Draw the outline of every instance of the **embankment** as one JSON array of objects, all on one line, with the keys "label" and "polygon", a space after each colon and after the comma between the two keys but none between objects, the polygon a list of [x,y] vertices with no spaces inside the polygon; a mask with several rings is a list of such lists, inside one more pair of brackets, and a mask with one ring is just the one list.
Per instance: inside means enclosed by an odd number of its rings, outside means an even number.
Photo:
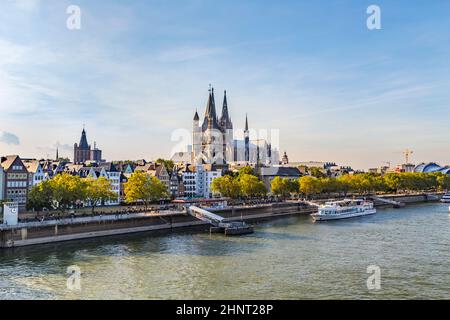
[{"label": "embankment", "polygon": [[[192,217],[183,212],[175,212],[156,214],[131,214],[100,216],[79,218],[69,218],[58,220],[39,222],[21,223],[16,226],[0,226],[0,248],[7,248],[48,243],[117,235],[144,232],[178,229],[202,226],[206,228],[207,224]],[[300,202],[278,203],[247,207],[242,206],[214,211],[229,220],[236,220],[257,221],[292,215],[313,213],[314,209]]]}]

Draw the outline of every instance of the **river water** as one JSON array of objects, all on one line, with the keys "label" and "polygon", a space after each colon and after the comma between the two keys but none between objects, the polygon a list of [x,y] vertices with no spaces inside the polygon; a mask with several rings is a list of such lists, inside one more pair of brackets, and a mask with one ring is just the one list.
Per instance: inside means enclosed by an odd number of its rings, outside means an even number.
[{"label": "river water", "polygon": [[[450,299],[450,218],[448,205],[440,204],[409,205],[402,209],[379,209],[376,215],[354,219],[323,223],[313,223],[309,217],[284,218],[258,224],[253,235],[238,237],[226,237],[222,235],[197,232],[173,233],[159,236],[144,234],[37,246],[0,251],[0,300],[9,299],[413,299]],[[368,289],[367,280],[373,273],[367,273],[367,266],[380,267],[380,289]],[[67,286],[67,268],[75,264],[81,271],[80,283],[69,278],[70,290]]]}]

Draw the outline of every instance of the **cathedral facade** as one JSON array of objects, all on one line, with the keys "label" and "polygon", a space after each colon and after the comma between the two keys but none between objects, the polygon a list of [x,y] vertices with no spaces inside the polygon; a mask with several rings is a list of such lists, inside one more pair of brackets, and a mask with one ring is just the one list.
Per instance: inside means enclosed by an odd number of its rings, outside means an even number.
[{"label": "cathedral facade", "polygon": [[243,131],[243,140],[238,140],[234,138],[234,132],[233,123],[230,117],[227,98],[226,91],[224,93],[221,115],[219,116],[216,111],[214,88],[210,88],[209,95],[203,120],[202,123],[196,110],[193,120],[192,143],[191,163],[198,165],[204,164],[223,165],[233,162],[242,162],[268,165],[272,164],[272,155],[271,145],[265,140],[258,139],[250,140],[250,134],[247,115],[245,121],[245,127]]}]

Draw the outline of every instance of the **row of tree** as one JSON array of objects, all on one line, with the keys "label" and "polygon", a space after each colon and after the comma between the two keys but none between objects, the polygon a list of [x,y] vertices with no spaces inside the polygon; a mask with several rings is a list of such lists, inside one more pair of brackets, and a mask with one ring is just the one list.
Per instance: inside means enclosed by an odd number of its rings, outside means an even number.
[{"label": "row of tree", "polygon": [[[362,195],[379,192],[390,192],[431,191],[446,190],[450,189],[450,175],[439,173],[388,173],[383,176],[376,174],[367,173],[363,174],[346,174],[336,178],[332,178],[324,176],[305,176],[295,179],[276,177],[271,181],[271,193],[276,196],[285,199],[293,195],[297,196],[302,195],[307,198],[316,196],[337,194],[345,196],[349,193],[354,193]],[[264,184],[250,168],[244,168],[237,174],[226,175],[222,177],[215,179],[212,184],[212,190],[232,199],[265,196],[267,191]]]},{"label": "row of tree", "polygon": [[220,193],[224,197],[228,197],[234,199],[245,197],[259,197],[267,195],[267,190],[263,182],[259,178],[253,171],[251,167],[245,167],[237,173],[230,173],[223,176],[217,178],[212,181],[211,188],[214,193]]},{"label": "row of tree", "polygon": [[69,208],[78,207],[85,203],[89,203],[93,212],[97,206],[115,198],[117,198],[117,194],[111,190],[111,182],[104,177],[96,179],[83,179],[78,176],[74,176],[66,173],[55,176],[53,179],[44,181],[32,188],[28,195],[27,204],[28,209],[34,209],[35,211],[50,210],[57,210],[63,213]]},{"label": "row of tree", "polygon": [[[44,181],[32,188],[28,195],[27,204],[27,208],[37,211],[49,210],[56,210],[63,214],[70,208],[77,208],[86,205],[91,206],[93,214],[96,207],[105,203],[110,200],[117,199],[117,193],[112,190],[112,186],[110,181],[104,177],[96,179],[87,178],[85,179],[65,173],[63,173],[50,180]],[[142,172],[135,172],[130,177],[124,188],[125,198],[125,202],[130,203],[138,202],[143,204],[146,208],[150,202],[157,201],[168,197],[166,186],[160,180],[155,177]]]},{"label": "row of tree", "polygon": [[329,195],[334,194],[347,195],[348,193],[367,194],[379,192],[393,192],[426,191],[431,191],[446,190],[450,189],[450,175],[439,173],[388,173],[383,176],[375,174],[365,173],[366,174],[343,175],[337,178],[305,176],[301,177],[297,180],[292,180],[285,178],[276,177],[271,184],[271,191],[275,195],[285,198],[292,194],[297,195],[301,194],[307,197],[312,197],[324,194]]},{"label": "row of tree", "polygon": [[[366,174],[343,175],[337,178],[305,176],[295,180],[278,177],[274,178],[271,183],[271,193],[284,199],[292,195],[310,197],[335,194],[345,195],[349,193],[366,194],[377,192],[394,192],[444,190],[450,189],[450,175],[439,173],[389,173],[384,176],[366,173]],[[117,193],[112,191],[110,181],[103,177],[96,179],[83,179],[79,177],[64,173],[33,187],[28,195],[28,208],[38,211],[47,210],[57,210],[64,213],[67,209],[87,205],[91,206],[93,213],[96,207],[110,200],[117,198]],[[232,199],[262,197],[266,196],[268,191],[263,183],[250,167],[245,167],[237,173],[230,173],[213,180],[211,187],[212,191]],[[155,177],[142,172],[134,172],[127,181],[124,190],[126,203],[141,203],[147,208],[150,203],[170,197],[165,184]]]}]

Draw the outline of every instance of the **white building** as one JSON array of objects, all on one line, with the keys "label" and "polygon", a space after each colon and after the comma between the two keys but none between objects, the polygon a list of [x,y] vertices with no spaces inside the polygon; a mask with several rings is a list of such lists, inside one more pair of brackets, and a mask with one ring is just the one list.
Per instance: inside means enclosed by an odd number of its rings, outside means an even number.
[{"label": "white building", "polygon": [[185,196],[188,197],[212,198],[214,195],[213,191],[211,190],[211,186],[214,179],[222,176],[222,170],[216,168],[212,165],[198,165],[194,167],[189,167],[183,172],[182,177],[185,190]]},{"label": "white building", "polygon": [[29,187],[30,189],[35,186],[47,179],[47,176],[43,169],[43,168],[39,161],[35,159],[23,159],[22,161],[27,170],[29,174]]},{"label": "white building", "polygon": [[197,174],[196,172],[189,169],[185,169],[187,170],[182,173],[182,179],[184,186],[185,192],[185,196],[189,198],[193,198],[197,196]]},{"label": "white building", "polygon": [[111,185],[111,190],[118,196],[113,200],[111,200],[106,203],[106,205],[119,205],[120,203],[120,176],[121,174],[119,170],[115,167],[113,163],[109,162],[107,163],[103,163],[99,165],[99,168],[101,168],[106,171],[107,179],[110,181]]}]

